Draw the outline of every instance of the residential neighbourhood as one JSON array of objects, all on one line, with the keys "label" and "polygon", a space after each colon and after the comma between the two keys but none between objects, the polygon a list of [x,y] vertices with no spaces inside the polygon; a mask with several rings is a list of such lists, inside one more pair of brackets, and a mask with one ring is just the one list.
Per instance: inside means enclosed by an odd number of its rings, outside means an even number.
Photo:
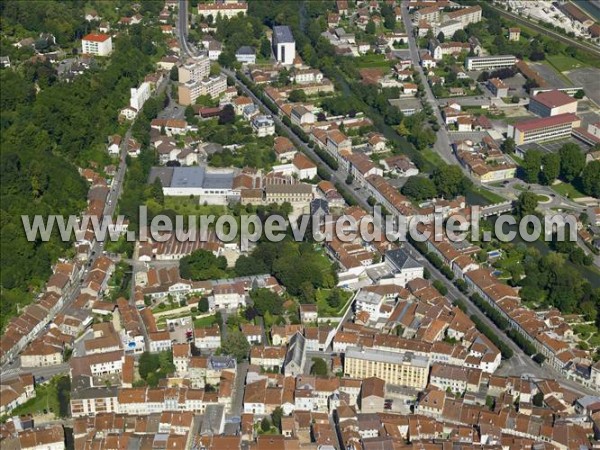
[{"label": "residential neighbourhood", "polygon": [[[0,56],[2,84],[2,314],[0,346],[0,446],[9,449],[275,449],[362,450],[413,448],[594,449],[600,445],[600,79],[599,5],[594,2],[398,0],[257,1],[205,0],[50,2],[8,0],[2,13]],[[73,216],[73,238],[26,239],[21,219],[58,213]],[[236,226],[251,217],[261,221],[284,216],[282,240],[244,236]],[[532,227],[518,227],[518,219],[573,216],[574,225],[554,225],[543,239],[525,240]],[[519,236],[510,240],[491,235],[491,230],[508,217]],[[395,228],[402,220],[426,238],[398,238]],[[465,232],[460,240],[437,227],[453,225]],[[175,222],[176,234],[155,224],[164,217]],[[106,227],[106,239],[97,235],[98,224]],[[380,236],[373,240],[352,227]],[[576,238],[561,240],[566,229]]]}]

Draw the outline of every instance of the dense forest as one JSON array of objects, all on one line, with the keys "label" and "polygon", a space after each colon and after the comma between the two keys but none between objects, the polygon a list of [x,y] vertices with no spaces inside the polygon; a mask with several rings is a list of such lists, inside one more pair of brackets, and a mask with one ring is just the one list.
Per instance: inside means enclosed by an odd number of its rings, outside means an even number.
[{"label": "dense forest", "polygon": [[[151,43],[163,40],[159,29],[132,25],[128,35],[122,34],[114,43],[114,51],[109,61],[100,61],[97,68],[91,69],[70,83],[61,82],[55,70],[49,62],[29,62],[27,52],[15,53],[7,38],[2,39],[1,54],[10,56],[14,67],[0,71],[2,90],[0,105],[0,143],[1,213],[0,217],[1,327],[16,311],[17,305],[28,301],[50,274],[51,263],[68,251],[70,244],[62,242],[55,236],[47,243],[26,241],[20,215],[78,214],[85,207],[87,187],[76,168],[89,166],[91,161],[102,161],[105,156],[104,147],[108,135],[118,131],[117,112],[128,103],[129,89],[139,83],[152,69],[152,59],[162,50]],[[79,44],[75,41],[88,29],[84,19],[83,2],[31,2],[5,1],[0,4],[4,34],[14,41],[42,32],[54,32],[58,44],[69,54]]]}]

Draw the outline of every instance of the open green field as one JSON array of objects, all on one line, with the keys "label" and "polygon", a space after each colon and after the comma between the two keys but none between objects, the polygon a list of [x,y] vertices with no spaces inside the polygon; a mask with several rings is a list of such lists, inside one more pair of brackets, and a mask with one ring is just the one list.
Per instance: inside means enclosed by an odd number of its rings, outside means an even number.
[{"label": "open green field", "polygon": [[226,206],[214,205],[200,205],[197,197],[192,198],[183,196],[182,197],[172,196],[167,196],[164,200],[165,209],[169,209],[174,210],[177,214],[190,215],[221,215],[227,211]]},{"label": "open green field", "polygon": [[338,309],[332,308],[327,302],[327,300],[332,291],[328,289],[319,289],[315,295],[319,316],[332,317],[341,317],[345,312],[348,301],[352,295],[350,291],[341,290],[342,298],[343,299],[341,305]]},{"label": "open green field", "polygon": [[586,196],[576,189],[571,183],[562,183],[551,186],[554,191],[566,197],[574,199]]},{"label": "open green field", "polygon": [[505,198],[491,191],[481,187],[473,188],[470,190],[474,193],[482,197],[486,200],[492,204],[500,203],[506,201]]},{"label": "open green field", "polygon": [[205,317],[199,318],[194,321],[194,326],[197,328],[206,328],[211,327],[215,322],[216,324],[216,319],[215,315],[211,315]]},{"label": "open green field", "polygon": [[380,54],[369,54],[354,58],[355,64],[357,68],[389,68],[392,66],[392,62],[386,59],[384,55]]},{"label": "open green field", "polygon": [[567,55],[560,54],[558,55],[547,55],[546,60],[556,69],[561,72],[569,71],[578,68],[587,67],[587,64],[579,60]]}]

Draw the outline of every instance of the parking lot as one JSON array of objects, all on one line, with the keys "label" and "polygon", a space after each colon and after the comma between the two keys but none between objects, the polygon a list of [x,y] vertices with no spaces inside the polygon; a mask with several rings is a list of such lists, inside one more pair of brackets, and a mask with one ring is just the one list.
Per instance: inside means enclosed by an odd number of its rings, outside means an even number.
[{"label": "parking lot", "polygon": [[191,316],[175,319],[167,319],[167,328],[169,332],[171,339],[173,343],[184,343],[189,342],[186,334],[193,331],[193,325]]},{"label": "parking lot", "polygon": [[550,87],[559,89],[561,88],[570,87],[573,83],[568,83],[554,68],[550,66],[546,63],[537,63],[531,62],[530,64],[548,83]]},{"label": "parking lot", "polygon": [[596,68],[589,67],[571,70],[568,75],[575,86],[582,86],[587,96],[598,106],[600,106],[600,69]]}]

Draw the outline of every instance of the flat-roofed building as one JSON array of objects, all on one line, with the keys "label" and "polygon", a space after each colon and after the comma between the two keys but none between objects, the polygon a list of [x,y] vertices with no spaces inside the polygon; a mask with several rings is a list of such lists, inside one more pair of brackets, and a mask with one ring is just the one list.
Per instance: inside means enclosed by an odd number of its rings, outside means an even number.
[{"label": "flat-roofed building", "polygon": [[517,145],[526,144],[532,142],[546,141],[571,136],[573,128],[579,127],[581,123],[579,117],[572,113],[568,113],[545,118],[528,120],[509,125],[507,136],[512,137]]},{"label": "flat-roofed building", "polygon": [[150,182],[152,182],[158,177],[162,182],[164,194],[170,196],[198,196],[201,203],[206,202],[209,204],[225,204],[229,201],[239,197],[239,193],[233,189],[234,170],[230,169],[221,169],[209,168],[205,166],[191,166],[189,167],[156,167],[151,170],[150,177]]},{"label": "flat-roofed building", "polygon": [[511,67],[515,65],[517,61],[516,57],[512,55],[498,55],[494,56],[481,56],[467,57],[466,59],[465,66],[468,71],[489,70]]},{"label": "flat-roofed building", "polygon": [[363,379],[371,377],[376,377],[381,379],[390,384],[410,387],[418,389],[423,389],[427,385],[430,363],[429,358],[423,356],[419,356],[409,352],[392,352],[374,349],[367,349],[355,347],[347,347],[345,354],[344,373],[349,377]]}]

